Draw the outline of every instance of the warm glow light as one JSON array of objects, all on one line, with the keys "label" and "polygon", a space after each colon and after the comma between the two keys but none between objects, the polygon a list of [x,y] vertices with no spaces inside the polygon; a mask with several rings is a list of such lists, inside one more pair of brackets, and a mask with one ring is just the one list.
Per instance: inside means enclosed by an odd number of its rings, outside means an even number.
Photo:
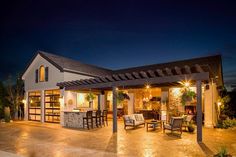
[{"label": "warm glow light", "polygon": [[117,86],[116,88],[117,92],[119,89]]},{"label": "warm glow light", "polygon": [[23,104],[26,104],[26,100],[24,98],[22,101]]},{"label": "warm glow light", "polygon": [[190,85],[190,83],[188,82],[184,82],[184,86],[187,87],[191,86]]},{"label": "warm glow light", "polygon": [[180,95],[181,91],[181,89],[179,88],[173,88],[173,92],[175,96],[176,96]]},{"label": "warm glow light", "polygon": [[149,89],[150,87],[150,85],[146,85],[146,89]]},{"label": "warm glow light", "polygon": [[30,103],[33,103],[33,100],[30,100]]},{"label": "warm glow light", "polygon": [[216,103],[219,105],[217,106],[221,106],[221,102]]},{"label": "warm glow light", "polygon": [[64,99],[63,98],[59,98],[60,105],[64,105],[63,104]]}]

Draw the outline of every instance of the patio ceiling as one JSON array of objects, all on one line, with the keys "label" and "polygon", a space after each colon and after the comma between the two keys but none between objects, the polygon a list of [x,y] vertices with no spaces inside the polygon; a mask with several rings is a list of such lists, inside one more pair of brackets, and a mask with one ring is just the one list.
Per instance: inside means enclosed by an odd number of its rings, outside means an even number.
[{"label": "patio ceiling", "polygon": [[179,66],[167,67],[160,69],[150,69],[138,71],[131,71],[117,74],[115,73],[111,75],[103,76],[95,78],[76,80],[72,81],[68,81],[57,83],[57,87],[58,86],[62,88],[65,88],[65,90],[75,90],[96,89],[105,89],[115,87],[123,86],[127,86],[131,87],[134,86],[138,86],[146,84],[158,85],[169,84],[177,83],[184,80],[190,80],[194,81],[198,80],[203,81],[208,81],[209,79],[210,71],[205,70],[201,65],[197,64],[193,65],[194,66],[185,65],[181,67]]}]

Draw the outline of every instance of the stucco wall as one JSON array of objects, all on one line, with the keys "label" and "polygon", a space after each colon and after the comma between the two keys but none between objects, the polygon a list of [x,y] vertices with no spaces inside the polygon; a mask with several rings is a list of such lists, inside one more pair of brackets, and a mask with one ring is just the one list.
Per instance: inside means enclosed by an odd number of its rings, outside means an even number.
[{"label": "stucco wall", "polygon": [[[46,60],[39,55],[38,55],[32,63],[28,69],[23,77],[25,84],[25,91],[45,90],[50,89],[58,89],[59,87],[55,85],[59,82],[61,82],[64,80],[63,75],[63,73],[58,69]],[[44,66],[49,68],[49,72],[48,81],[46,82],[41,82],[35,83],[35,71],[37,68],[38,70],[41,65],[45,65]]]},{"label": "stucco wall", "polygon": [[86,79],[93,78],[91,77],[79,74],[72,73],[66,72],[64,72],[64,81],[70,81],[75,80]]}]

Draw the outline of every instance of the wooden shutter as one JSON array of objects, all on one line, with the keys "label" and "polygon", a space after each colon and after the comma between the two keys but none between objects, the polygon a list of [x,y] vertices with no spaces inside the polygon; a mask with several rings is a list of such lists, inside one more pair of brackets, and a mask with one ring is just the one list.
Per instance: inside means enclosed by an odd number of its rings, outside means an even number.
[{"label": "wooden shutter", "polygon": [[47,83],[48,79],[48,67],[45,67],[45,80]]},{"label": "wooden shutter", "polygon": [[35,83],[38,83],[38,69],[36,69],[35,72]]}]

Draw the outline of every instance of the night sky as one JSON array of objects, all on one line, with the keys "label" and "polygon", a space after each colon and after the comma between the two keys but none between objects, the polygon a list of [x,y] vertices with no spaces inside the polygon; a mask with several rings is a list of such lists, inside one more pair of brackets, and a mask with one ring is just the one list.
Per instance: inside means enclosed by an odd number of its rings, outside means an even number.
[{"label": "night sky", "polygon": [[0,52],[1,56],[0,67],[0,79],[3,80],[10,74],[14,76],[23,72],[28,63],[37,50],[41,50],[76,59],[82,62],[88,63],[108,68],[115,69],[172,61],[218,54],[222,54],[223,58],[224,78],[226,84],[236,84],[236,4],[227,0],[202,2],[189,0],[183,1],[171,1],[167,0],[159,1],[140,1],[136,0],[130,1],[112,0],[104,1],[98,0],[90,1],[86,0],[76,1],[66,1],[62,2],[49,0],[45,1],[40,1],[8,0],[2,0],[0,3],[0,13],[1,17],[0,30]]}]

